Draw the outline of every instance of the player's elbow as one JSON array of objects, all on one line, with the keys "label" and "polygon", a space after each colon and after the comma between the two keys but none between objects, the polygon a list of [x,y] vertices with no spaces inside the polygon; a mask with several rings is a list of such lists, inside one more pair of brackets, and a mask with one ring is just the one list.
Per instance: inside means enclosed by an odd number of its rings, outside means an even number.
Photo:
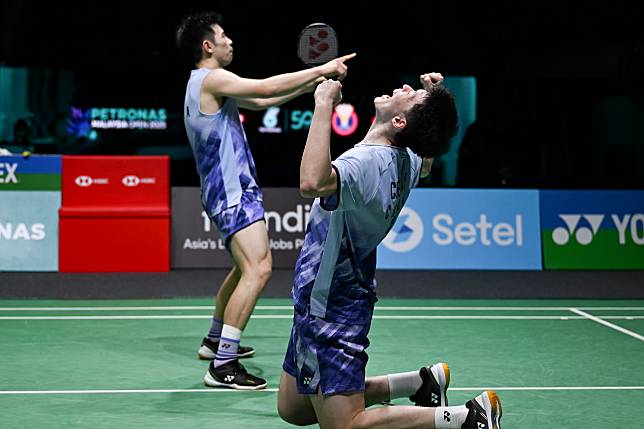
[{"label": "player's elbow", "polygon": [[301,179],[299,188],[301,196],[307,198],[313,198],[317,197],[319,191],[319,187],[316,182],[308,179]]}]

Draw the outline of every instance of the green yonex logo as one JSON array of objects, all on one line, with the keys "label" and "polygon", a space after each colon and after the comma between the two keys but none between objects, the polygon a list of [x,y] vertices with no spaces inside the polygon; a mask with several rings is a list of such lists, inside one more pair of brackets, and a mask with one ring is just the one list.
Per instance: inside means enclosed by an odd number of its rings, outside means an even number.
[{"label": "green yonex logo", "polygon": [[[555,228],[552,233],[552,240],[558,245],[562,246],[568,243],[572,234],[580,245],[587,245],[591,243],[601,224],[604,218],[604,215],[594,215],[562,214],[558,216],[563,220],[566,225],[566,228],[562,227]],[[585,226],[577,228],[579,222],[582,217],[587,221],[591,228]]]}]

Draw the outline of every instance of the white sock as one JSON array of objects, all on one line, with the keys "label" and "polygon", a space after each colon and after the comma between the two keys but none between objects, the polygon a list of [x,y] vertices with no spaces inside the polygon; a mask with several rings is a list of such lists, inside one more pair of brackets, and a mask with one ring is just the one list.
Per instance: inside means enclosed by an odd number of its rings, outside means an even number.
[{"label": "white sock", "polygon": [[460,429],[467,417],[469,410],[463,405],[459,406],[445,407],[437,407],[435,414],[435,429]]},{"label": "white sock", "polygon": [[215,368],[237,359],[238,348],[242,331],[239,329],[230,325],[223,324],[223,326],[218,349],[213,364]]},{"label": "white sock", "polygon": [[390,374],[387,375],[389,385],[390,399],[408,397],[414,394],[422,386],[422,379],[418,370],[414,371],[402,373]]}]

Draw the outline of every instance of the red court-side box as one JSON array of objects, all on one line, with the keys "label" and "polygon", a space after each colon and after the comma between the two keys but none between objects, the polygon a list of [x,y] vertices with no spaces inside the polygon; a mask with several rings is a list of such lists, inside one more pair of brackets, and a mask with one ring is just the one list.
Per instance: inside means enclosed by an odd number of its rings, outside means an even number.
[{"label": "red court-side box", "polygon": [[62,175],[62,203],[59,212],[59,271],[64,272],[162,272],[169,271],[170,261],[170,217],[169,158],[165,156],[63,156]]}]

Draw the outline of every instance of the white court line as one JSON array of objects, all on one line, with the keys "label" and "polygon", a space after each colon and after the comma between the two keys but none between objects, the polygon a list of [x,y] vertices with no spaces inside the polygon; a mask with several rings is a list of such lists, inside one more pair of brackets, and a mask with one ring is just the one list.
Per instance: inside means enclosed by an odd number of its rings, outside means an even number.
[{"label": "white court line", "polygon": [[[372,319],[397,320],[581,320],[587,318],[584,316],[516,316],[482,315],[478,316],[468,315],[455,316],[445,315],[374,315]],[[170,320],[193,319],[212,319],[212,315],[108,315],[104,316],[0,316],[0,321],[7,320]],[[293,315],[252,315],[251,319],[292,319]],[[626,320],[637,320],[644,319],[644,316],[606,316],[605,319]]]},{"label": "white court line", "polygon": [[[0,395],[55,395],[78,394],[142,394],[165,393],[248,393],[277,392],[278,388],[271,388],[259,390],[254,390],[214,389],[200,388],[202,389],[115,389],[93,390],[8,390],[0,391]],[[450,387],[449,391],[476,391],[478,392],[486,390],[503,391],[614,391],[637,390],[644,390],[644,386],[534,386],[530,387],[518,386],[511,386],[507,387]]]},{"label": "white court line", "polygon": [[[140,306],[136,307],[122,306],[115,307],[0,307],[0,311],[169,311],[192,310],[203,310],[214,311],[214,306]],[[452,311],[569,311],[571,307],[459,307],[420,306],[376,306],[374,311],[435,311],[439,310]],[[598,311],[643,311],[644,307],[575,307],[581,310]],[[254,310],[292,310],[293,306],[256,306]]]},{"label": "white court line", "polygon": [[570,308],[570,312],[571,311],[588,319],[620,332],[644,342],[644,336],[638,334],[634,332],[611,323],[606,321],[603,319],[592,315],[576,308]]}]

